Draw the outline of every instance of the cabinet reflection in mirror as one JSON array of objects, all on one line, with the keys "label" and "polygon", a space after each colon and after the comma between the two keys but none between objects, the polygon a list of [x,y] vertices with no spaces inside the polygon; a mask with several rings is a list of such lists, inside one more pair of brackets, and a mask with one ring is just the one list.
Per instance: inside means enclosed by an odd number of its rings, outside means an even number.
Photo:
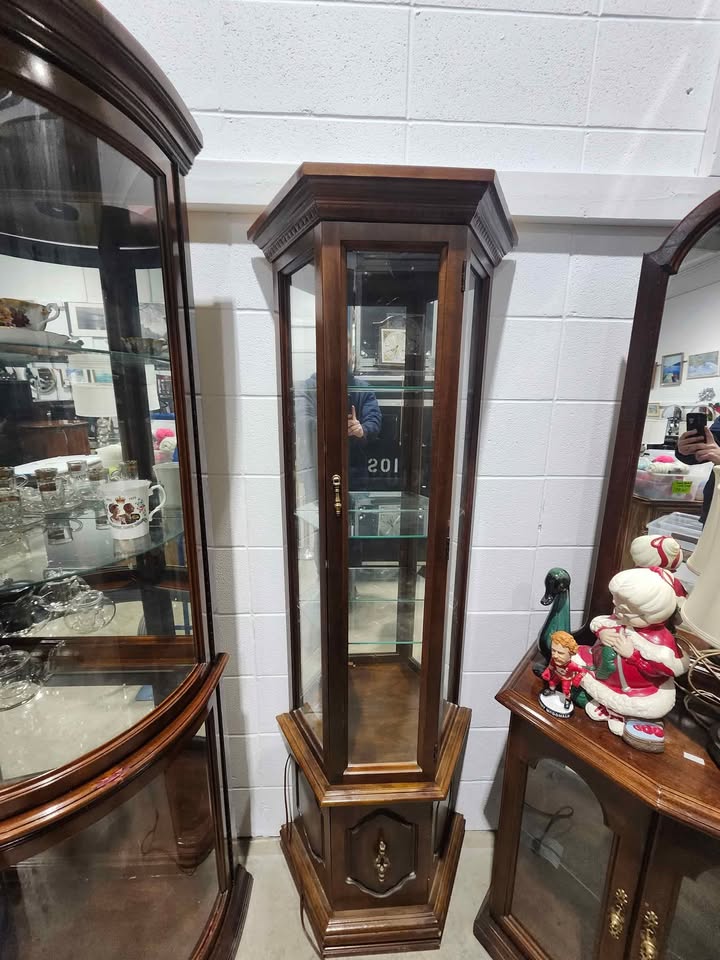
[{"label": "cabinet reflection in mirror", "polygon": [[[0,785],[61,766],[105,743],[148,716],[187,676],[195,659],[179,477],[181,450],[178,445],[155,182],[150,174],[86,130],[18,94],[0,122],[0,509],[0,629],[3,643],[44,665],[32,678],[29,698],[27,677],[1,667],[0,756]],[[27,734],[21,741],[9,734],[21,723]],[[152,650],[153,642],[163,644],[162,657]]]},{"label": "cabinet reflection in mirror", "polygon": [[[674,536],[687,554],[696,544],[708,511],[712,494],[711,465],[720,462],[720,422],[716,422],[720,401],[720,326],[717,320],[717,309],[720,302],[720,230],[714,228],[697,242],[668,284],[631,504],[622,565],[633,565],[629,549],[632,538],[645,534]],[[683,563],[678,574],[686,586],[692,587],[695,578]]]},{"label": "cabinet reflection in mirror", "polygon": [[[692,553],[702,531],[712,497],[711,467],[720,462],[720,422],[716,419],[720,408],[720,326],[717,319],[717,310],[720,303],[720,229],[714,227],[701,237],[682,262],[677,273],[669,278],[665,299],[641,443],[635,471],[632,499],[624,535],[622,567],[631,567],[635,561],[630,550],[631,541],[640,535],[671,536],[680,544],[685,559]],[[687,589],[692,589],[696,577],[683,562],[676,573]]]},{"label": "cabinet reflection in mirror", "polygon": [[692,722],[697,740],[706,745],[702,727],[709,727],[709,753],[720,762],[720,614],[716,600],[717,567],[720,550],[720,498],[715,494],[720,468],[720,329],[716,316],[720,297],[720,193],[711,196],[679,223],[656,251],[644,255],[628,363],[590,608],[590,618],[607,612],[607,584],[619,570],[637,566],[659,566],[673,570],[679,602],[677,641],[690,659],[690,672],[676,682],[688,696],[678,698],[675,717],[688,727]]}]

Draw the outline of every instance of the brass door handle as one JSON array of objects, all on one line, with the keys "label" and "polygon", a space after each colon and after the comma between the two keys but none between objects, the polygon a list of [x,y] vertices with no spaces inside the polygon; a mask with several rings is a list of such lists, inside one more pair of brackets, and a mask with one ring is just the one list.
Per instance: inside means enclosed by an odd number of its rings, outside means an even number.
[{"label": "brass door handle", "polygon": [[331,479],[334,490],[334,505],[336,516],[340,517],[342,513],[341,484],[341,478],[339,474],[334,474]]},{"label": "brass door handle", "polygon": [[620,939],[624,930],[626,917],[626,911],[628,903],[628,895],[624,889],[618,888],[615,893],[614,901],[609,913],[608,922],[608,930],[612,938],[616,940]]},{"label": "brass door handle", "polygon": [[657,930],[659,922],[657,914],[650,909],[646,909],[642,919],[639,953],[639,960],[658,960],[659,954],[657,946]]}]

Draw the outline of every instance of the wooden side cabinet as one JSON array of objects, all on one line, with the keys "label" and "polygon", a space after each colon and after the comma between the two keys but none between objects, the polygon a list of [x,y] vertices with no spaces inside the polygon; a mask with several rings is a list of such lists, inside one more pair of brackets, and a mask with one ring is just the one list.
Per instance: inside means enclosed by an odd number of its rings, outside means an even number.
[{"label": "wooden side cabinet", "polygon": [[504,775],[502,807],[490,891],[475,921],[475,933],[493,958],[500,960],[713,960],[720,954],[720,808],[720,774],[702,750],[678,728],[668,725],[665,754],[641,754],[578,712],[570,721],[560,721],[543,712],[536,700],[541,684],[525,659],[497,698],[513,712]]}]

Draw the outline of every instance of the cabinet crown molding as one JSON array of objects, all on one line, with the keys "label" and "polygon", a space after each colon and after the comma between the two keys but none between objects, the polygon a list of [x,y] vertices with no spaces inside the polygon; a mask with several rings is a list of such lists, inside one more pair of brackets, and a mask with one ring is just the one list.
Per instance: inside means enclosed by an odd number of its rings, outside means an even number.
[{"label": "cabinet crown molding", "polygon": [[411,166],[313,163],[303,163],[248,230],[248,239],[258,245],[270,262],[276,260],[293,241],[322,221],[344,221],[410,223],[427,223],[469,226],[491,264],[495,267],[518,239],[494,170]]}]

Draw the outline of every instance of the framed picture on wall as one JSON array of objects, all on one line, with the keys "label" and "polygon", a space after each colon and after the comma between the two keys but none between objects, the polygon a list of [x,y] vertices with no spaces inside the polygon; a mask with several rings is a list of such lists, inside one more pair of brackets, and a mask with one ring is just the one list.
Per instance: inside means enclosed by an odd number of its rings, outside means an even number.
[{"label": "framed picture on wall", "polygon": [[649,403],[647,409],[647,418],[654,419],[660,419],[661,417],[662,406],[658,403]]},{"label": "framed picture on wall", "polygon": [[103,303],[66,303],[66,309],[69,322],[70,334],[74,336],[106,336],[106,321]]},{"label": "framed picture on wall", "polygon": [[716,377],[720,375],[719,366],[719,351],[714,351],[695,354],[690,354],[688,358],[687,379],[696,379],[710,377]]},{"label": "framed picture on wall", "polygon": [[684,359],[684,354],[680,353],[663,355],[661,365],[660,386],[670,386],[679,385],[682,381],[682,370]]}]

